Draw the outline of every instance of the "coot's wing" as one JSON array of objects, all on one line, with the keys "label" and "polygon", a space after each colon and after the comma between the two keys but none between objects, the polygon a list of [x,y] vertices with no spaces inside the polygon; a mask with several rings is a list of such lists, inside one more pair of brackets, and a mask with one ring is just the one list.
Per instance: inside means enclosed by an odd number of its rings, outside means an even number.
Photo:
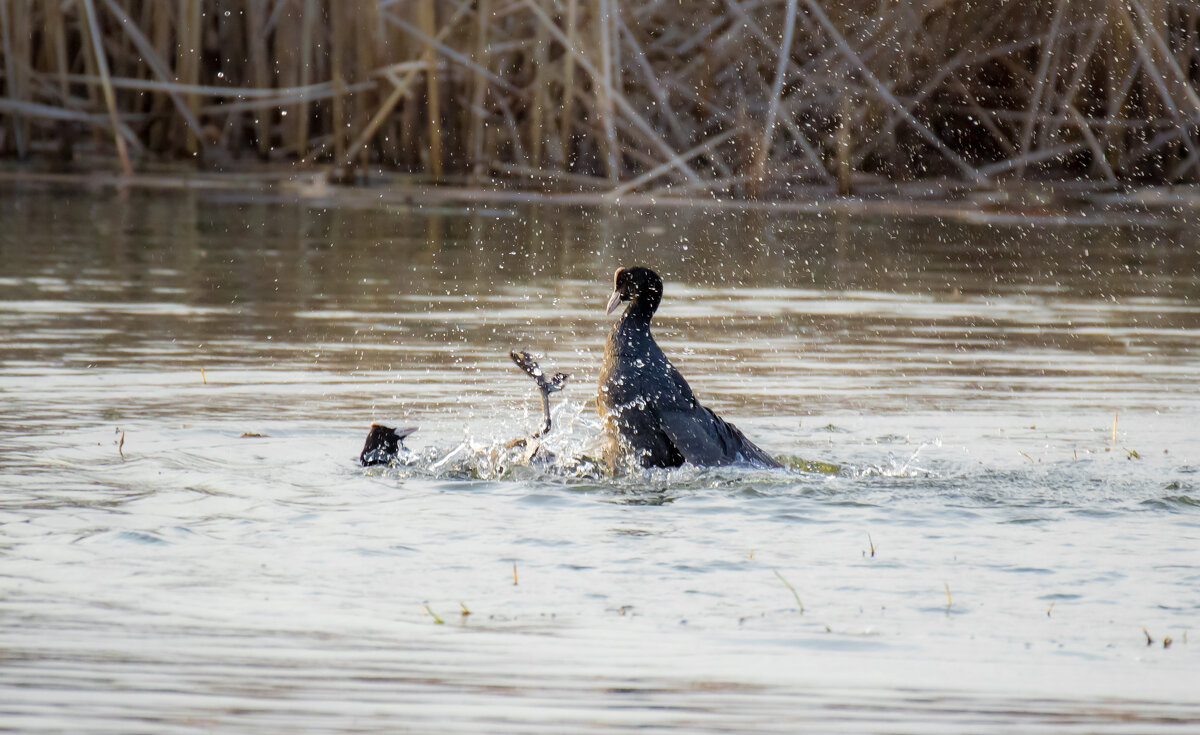
[{"label": "coot's wing", "polygon": [[668,361],[666,369],[666,376],[673,388],[669,401],[661,394],[655,408],[663,431],[687,462],[702,466],[719,466],[733,463],[741,459],[770,468],[782,467],[779,463],[744,436],[737,427],[721,418],[698,402],[686,380]]},{"label": "coot's wing", "polygon": [[731,464],[741,459],[770,468],[781,467],[779,463],[745,437],[737,427],[723,420],[709,409],[698,404],[691,410],[658,409],[658,413],[662,430],[687,462],[701,466],[719,466]]},{"label": "coot's wing", "polygon": [[736,460],[736,455],[730,451],[712,420],[716,417],[704,407],[697,405],[693,409],[678,410],[661,407],[656,409],[662,430],[686,462],[700,466],[717,466],[729,464]]}]

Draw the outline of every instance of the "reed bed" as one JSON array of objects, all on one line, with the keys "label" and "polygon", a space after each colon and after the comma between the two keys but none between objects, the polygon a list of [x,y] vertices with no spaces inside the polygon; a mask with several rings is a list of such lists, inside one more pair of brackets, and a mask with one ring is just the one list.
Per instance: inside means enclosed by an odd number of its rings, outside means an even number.
[{"label": "reed bed", "polygon": [[0,0],[1,73],[0,150],[7,157],[67,161],[84,151],[114,155],[126,173],[164,161],[193,160],[208,169],[226,170],[263,160],[346,175],[389,169],[467,185],[598,191],[614,197],[633,192],[778,198],[805,187],[845,193],[904,182],[947,181],[969,187],[991,187],[1014,181],[1077,180],[1101,187],[1198,182],[1200,170],[1200,3],[1185,0],[542,0]]}]

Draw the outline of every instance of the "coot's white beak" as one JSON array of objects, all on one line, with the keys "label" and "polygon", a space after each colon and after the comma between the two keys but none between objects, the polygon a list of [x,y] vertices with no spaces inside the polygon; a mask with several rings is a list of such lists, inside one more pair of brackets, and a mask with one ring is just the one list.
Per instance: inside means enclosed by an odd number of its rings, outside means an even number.
[{"label": "coot's white beak", "polygon": [[621,297],[619,292],[614,290],[607,303],[606,308],[606,314],[610,315],[617,309],[621,302]]}]

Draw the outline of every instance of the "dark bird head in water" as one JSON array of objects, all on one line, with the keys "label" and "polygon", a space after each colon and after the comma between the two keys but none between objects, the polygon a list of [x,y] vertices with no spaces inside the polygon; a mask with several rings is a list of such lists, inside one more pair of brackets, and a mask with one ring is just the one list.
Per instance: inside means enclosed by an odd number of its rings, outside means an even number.
[{"label": "dark bird head in water", "polygon": [[614,275],[614,290],[607,304],[606,313],[610,314],[617,309],[621,302],[631,302],[631,311],[649,318],[655,312],[661,300],[663,292],[663,283],[660,277],[652,270],[642,267],[618,268]]},{"label": "dark bird head in water", "polygon": [[396,429],[379,424],[372,424],[368,437],[360,456],[360,461],[363,466],[368,466],[389,464],[396,459],[400,450],[403,446],[403,439],[416,431],[416,427],[408,427]]}]

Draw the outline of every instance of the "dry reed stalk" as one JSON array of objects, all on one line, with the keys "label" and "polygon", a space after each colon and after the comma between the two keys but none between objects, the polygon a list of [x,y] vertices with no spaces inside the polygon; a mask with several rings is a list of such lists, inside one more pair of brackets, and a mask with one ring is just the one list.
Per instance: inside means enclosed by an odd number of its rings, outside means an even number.
[{"label": "dry reed stalk", "polygon": [[[425,42],[414,50],[418,55],[423,53],[425,46],[431,44],[436,48],[444,48],[443,43],[469,11],[470,7],[468,0],[463,0],[435,36],[426,34],[397,16],[387,12],[388,3],[384,2],[379,5],[381,17],[390,21],[382,32],[387,48],[392,49],[391,58],[407,58],[413,54],[407,44],[408,36],[415,34],[424,37]],[[384,151],[394,160],[398,160],[402,151],[410,151],[416,140],[417,105],[406,103],[402,108],[402,119],[398,125],[399,135],[393,133],[384,136]],[[393,84],[393,89],[398,82],[395,74],[407,72],[413,68],[427,73],[429,66],[427,60],[398,62],[373,72],[387,77]],[[485,67],[475,63],[474,68],[476,74],[487,77],[488,73]],[[394,30],[395,36],[388,36],[388,29]],[[393,120],[393,127],[398,124]]]},{"label": "dry reed stalk", "polygon": [[522,138],[520,127],[516,115],[508,101],[502,98],[496,101],[496,105],[500,113],[508,133],[508,142],[511,147],[511,156],[518,165],[528,166],[528,158]]},{"label": "dry reed stalk", "polygon": [[120,122],[116,104],[115,94],[109,78],[107,60],[102,47],[102,40],[95,10],[92,0],[83,0],[87,21],[88,30],[95,56],[95,61],[100,77],[105,100],[109,115],[113,138],[124,176],[132,177],[133,171],[125,141],[121,135],[119,129]]},{"label": "dry reed stalk", "polygon": [[[563,61],[563,71],[560,134],[564,153],[562,162],[565,169],[572,165],[572,121],[575,90],[575,56],[571,53],[565,53]],[[576,48],[578,44],[578,32],[579,15],[578,0],[567,0],[566,18],[567,34],[565,38],[565,44],[568,49]]]},{"label": "dry reed stalk", "polygon": [[395,107],[403,97],[407,96],[411,87],[419,72],[425,71],[424,63],[409,65],[408,71],[402,79],[397,77],[390,69],[386,76],[393,86],[393,90],[381,105],[355,141],[351,144],[342,159],[343,164],[349,165],[359,152],[364,150],[381,125],[385,122]]},{"label": "dry reed stalk", "polygon": [[332,100],[331,121],[332,128],[333,154],[340,161],[345,157],[346,145],[346,131],[349,126],[345,107],[345,58],[353,41],[345,14],[332,6],[329,16],[331,34],[329,54],[330,71],[335,90]]},{"label": "dry reed stalk", "polygon": [[[654,130],[628,101],[623,96],[614,94],[613,90],[607,88],[605,92],[629,119],[638,132],[645,137],[646,142],[656,148],[669,159],[677,159],[678,155],[666,142],[658,131]],[[525,3],[558,41],[565,46],[565,50],[574,56],[577,64],[590,74],[594,82],[603,83],[604,78],[596,68],[578,48],[570,44],[567,38],[544,12],[529,0],[524,0]],[[679,167],[689,180],[697,182],[701,179],[690,167],[685,164]]]},{"label": "dry reed stalk", "polygon": [[796,18],[798,11],[796,0],[787,0],[785,15],[783,36],[779,49],[774,81],[770,93],[770,101],[761,141],[756,151],[754,167],[754,178],[761,180],[771,151],[784,83],[790,59]]},{"label": "dry reed stalk", "polygon": [[483,72],[488,67],[488,44],[491,10],[491,0],[479,0],[476,11],[476,22],[474,28],[474,48],[472,57],[475,67],[472,72],[472,90],[470,115],[471,125],[470,132],[467,137],[472,163],[472,176],[477,181],[481,179],[485,167],[484,146],[485,105],[487,90],[486,79]]},{"label": "dry reed stalk", "polygon": [[[211,24],[215,19],[216,35],[223,40],[219,61],[215,64],[216,80],[227,80],[233,83],[248,84],[249,76],[246,28],[246,12],[242,11],[237,14],[221,12],[211,19],[202,11],[202,15]],[[202,155],[211,148],[219,155],[227,153],[231,147],[240,152],[245,143],[246,133],[243,123],[246,111],[232,104],[204,115],[205,107],[201,106],[201,114],[212,119],[212,125],[198,143]],[[213,66],[205,67],[201,58],[201,77],[213,73]],[[207,42],[211,35],[211,30],[206,30],[201,33],[202,42]],[[249,133],[253,139],[253,126]]]},{"label": "dry reed stalk", "polygon": [[1086,146],[1081,143],[1069,143],[1046,149],[1040,149],[995,163],[980,167],[979,172],[985,177],[992,177],[1019,168],[1023,168],[1034,163],[1040,163],[1070,156]]},{"label": "dry reed stalk", "polygon": [[[25,99],[30,95],[28,73],[33,55],[30,33],[14,33],[11,44],[12,56],[7,66],[15,83],[15,93],[18,98]],[[12,23],[15,28],[29,27],[33,15],[29,0],[9,0],[12,8]],[[28,152],[28,143],[31,138],[31,129],[28,119],[14,119],[14,127],[21,150],[20,155],[23,159]]]},{"label": "dry reed stalk", "polygon": [[[179,0],[176,22],[177,36],[177,54],[176,79],[184,84],[196,85],[199,81],[203,15],[200,0]],[[189,129],[185,133],[185,148],[188,154],[196,154],[200,149],[202,138]],[[195,94],[189,94],[184,97],[186,105],[194,117],[199,106],[199,97]]]},{"label": "dry reed stalk", "polygon": [[[1115,183],[1118,177],[1109,162],[1106,148],[1092,130],[1092,124],[1081,114],[1075,102],[1085,77],[1091,67],[1091,63],[1076,63],[1076,68],[1064,91],[1060,96],[1060,106],[1066,110],[1075,128],[1084,139],[1092,155],[1093,167],[1099,169],[1106,180]],[[1097,21],[1082,46],[1087,51],[1073,55],[1077,58],[1093,59],[1105,26]],[[1056,123],[1047,127],[1052,133],[1049,137],[1056,137],[1061,126]]]},{"label": "dry reed stalk", "polygon": [[536,25],[534,31],[534,45],[532,53],[532,64],[534,71],[534,77],[532,83],[532,101],[530,111],[530,140],[531,162],[534,167],[541,167],[543,159],[543,148],[545,141],[544,124],[549,93],[548,86],[550,77],[548,59],[548,36],[543,26]]},{"label": "dry reed stalk", "polygon": [[852,137],[851,131],[853,110],[851,93],[848,88],[842,99],[837,130],[836,143],[837,191],[838,195],[845,197],[850,196],[852,192],[852,183],[851,179],[852,169],[851,155]]},{"label": "dry reed stalk", "polygon": [[[113,0],[102,0],[109,11],[117,21],[124,33],[128,36],[152,74],[158,77],[169,98],[175,103],[177,109],[187,125],[196,136],[201,136],[201,126],[193,112],[174,88],[170,80],[170,72],[165,62],[159,55],[153,45],[121,7]],[[110,79],[109,83],[116,87],[116,83]]]},{"label": "dry reed stalk", "polygon": [[61,5],[53,2],[43,4],[43,18],[47,40],[44,49],[45,57],[43,63],[50,72],[57,75],[58,79],[60,97],[64,99],[68,96],[69,88],[64,76],[69,70],[67,56],[67,44],[64,18]]},{"label": "dry reed stalk", "polygon": [[[318,0],[304,0],[304,5],[301,13],[300,36],[299,83],[301,87],[306,87],[311,83],[316,31],[315,27],[318,9]],[[307,98],[300,100],[297,125],[293,147],[297,155],[302,157],[306,155],[309,149],[310,123],[310,104]]]},{"label": "dry reed stalk", "polygon": [[622,184],[606,193],[606,198],[615,199],[677,168],[679,164],[690,160],[700,155],[707,153],[740,132],[736,129],[731,129],[715,136],[711,139],[681,154],[675,158],[652,169],[641,175]]},{"label": "dry reed stalk", "polygon": [[916,131],[975,183],[985,183],[986,179],[980,172],[947,146],[942,140],[917,119],[891,94],[871,71],[839,32],[815,0],[804,0],[810,11],[846,56],[855,66],[857,70],[880,97],[899,112]]},{"label": "dry reed stalk", "polygon": [[[169,74],[173,73],[167,62],[173,58],[173,38],[171,24],[171,7],[169,3],[147,4],[146,10],[148,17],[144,19],[143,26],[149,28],[150,40],[156,58],[161,59]],[[173,102],[178,110],[188,109],[182,98],[176,103],[168,94],[153,94],[151,98],[149,113],[153,121],[148,134],[147,147],[157,151],[169,149],[171,132],[170,106]]]},{"label": "dry reed stalk", "polygon": [[[421,156],[417,150],[420,132],[418,126],[419,106],[414,103],[404,105],[402,109],[402,116],[400,124],[400,144],[405,164],[412,168],[421,161]],[[394,12],[387,17],[396,28],[403,32],[405,42],[416,47],[410,54],[419,58],[420,54],[420,47],[415,45],[414,40],[404,27],[400,25],[398,16]],[[407,8],[411,14],[414,9],[411,5]]]},{"label": "dry reed stalk", "polygon": [[[356,32],[359,42],[355,47],[355,79],[362,80],[370,79],[379,63],[379,52],[383,50],[381,41],[383,33],[378,14],[378,3],[374,0],[357,0],[358,8],[356,15],[358,24]],[[354,119],[358,121],[366,121],[370,124],[372,113],[380,100],[379,96],[380,85],[353,96],[355,104]],[[364,167],[369,163],[369,151],[365,143],[361,148],[360,164]],[[353,153],[346,158],[353,158]],[[368,142],[371,136],[367,136]]]},{"label": "dry reed stalk", "polygon": [[619,90],[623,90],[625,86],[624,76],[623,45],[620,41],[619,30],[622,8],[620,0],[610,0],[609,26],[608,31],[610,40],[611,72],[613,83],[613,87]]},{"label": "dry reed stalk", "polygon": [[[247,0],[248,4],[246,15],[245,30],[251,80],[256,88],[267,88],[270,84],[266,54],[267,50],[265,28],[267,21],[267,10],[265,0]],[[259,156],[264,159],[269,155],[271,147],[271,123],[269,111],[264,110],[255,115],[256,142]]]},{"label": "dry reed stalk", "polygon": [[603,147],[607,176],[611,182],[616,182],[620,175],[620,166],[618,161],[616,131],[614,118],[615,112],[614,99],[611,26],[612,0],[598,0],[598,17],[595,24],[596,40],[600,61],[600,76],[597,94],[600,121],[604,129]]},{"label": "dry reed stalk", "polygon": [[0,47],[3,51],[6,72],[5,81],[12,113],[12,127],[14,142],[18,157],[23,159],[27,154],[24,134],[25,124],[22,114],[18,111],[22,101],[22,92],[21,75],[18,70],[20,65],[15,56],[11,29],[12,19],[8,2],[3,2],[0,6]]},{"label": "dry reed stalk", "polygon": [[11,115],[20,115],[35,119],[43,119],[61,121],[71,121],[86,122],[108,128],[108,115],[83,112],[73,110],[59,106],[13,100],[5,98],[0,98],[0,112],[6,112]]},{"label": "dry reed stalk", "polygon": [[[1065,84],[1064,90],[1059,94],[1059,105],[1074,105],[1086,75],[1092,68],[1090,62],[1080,63],[1076,62],[1071,78]],[[1093,24],[1087,36],[1077,49],[1087,49],[1081,53],[1077,51],[1070,55],[1074,58],[1092,59],[1095,54],[1104,26],[1098,22]],[[1057,131],[1051,128],[1052,133]]]},{"label": "dry reed stalk", "polygon": [[441,114],[438,86],[437,67],[433,37],[435,33],[436,20],[433,0],[420,0],[418,7],[419,24],[422,33],[430,39],[423,50],[422,57],[425,64],[426,97],[429,143],[429,170],[434,181],[440,181],[443,177]]},{"label": "dry reed stalk", "polygon": [[249,111],[266,110],[296,104],[302,101],[313,102],[323,100],[332,100],[337,94],[346,95],[366,91],[378,87],[375,81],[366,81],[339,88],[333,84],[311,85],[305,88],[263,90],[275,95],[271,97],[262,97],[254,96],[241,101],[233,102],[223,100],[200,107],[201,114],[216,116],[225,113],[239,113]]},{"label": "dry reed stalk", "polygon": [[[1167,80],[1158,68],[1152,50],[1148,47],[1152,44],[1138,30],[1127,8],[1123,6],[1118,10],[1118,16],[1127,28],[1132,38],[1139,57],[1145,66],[1146,71],[1159,95],[1160,100],[1175,121],[1182,126],[1187,124],[1184,118]],[[1198,149],[1189,136],[1185,136],[1181,139],[1190,154],[1195,154]],[[1158,38],[1152,31],[1149,35]],[[1196,109],[1200,113],[1200,103]]]},{"label": "dry reed stalk", "polygon": [[[299,85],[299,69],[300,21],[294,12],[298,5],[293,2],[283,2],[278,4],[277,9],[268,25],[273,25],[272,42],[272,55],[276,72],[276,81],[279,87],[293,87]],[[299,119],[295,109],[280,108],[279,138],[281,149],[303,156],[302,152],[298,151],[296,142]]]},{"label": "dry reed stalk", "polygon": [[617,14],[618,37],[623,37],[636,66],[642,74],[642,78],[655,102],[672,137],[677,141],[686,141],[692,138],[695,133],[694,127],[685,123],[673,108],[667,91],[660,82],[655,71],[648,59],[645,50],[629,24],[625,22],[623,15]]},{"label": "dry reed stalk", "polygon": [[[991,32],[1006,16],[1001,12],[992,13],[975,35],[975,43],[959,44],[950,33],[958,24],[942,23],[938,14],[940,6],[927,4],[921,8],[925,14],[915,19],[908,5],[895,5],[892,11],[880,16],[872,29],[863,54],[864,62],[873,61],[872,57],[885,56],[882,61],[876,60],[875,67],[887,69],[894,79],[911,82],[923,77],[927,79],[917,93],[903,100],[905,110],[910,112],[927,103],[930,96],[942,89],[942,82],[952,73],[978,54],[968,54],[968,50],[981,46],[977,39],[990,37]],[[879,116],[885,117],[885,121],[875,125],[881,132],[868,138],[853,152],[851,167],[861,166],[869,156],[881,154],[901,169],[901,146],[897,144],[897,131],[906,123],[902,115],[886,106],[881,107],[868,95],[859,95],[860,117],[867,121]],[[912,59],[892,53],[872,54],[876,49],[915,49],[919,54],[924,45],[921,41],[896,41],[888,36],[902,35],[907,38],[914,38],[913,28],[928,28],[928,33],[938,39],[939,48],[953,49],[961,45],[965,47],[948,61],[940,58],[926,70],[923,58]],[[900,84],[888,83],[888,91],[894,91]],[[1036,46],[1036,41],[1026,40],[1025,45]],[[1001,53],[988,49],[984,53]],[[834,53],[832,48],[825,53]]]},{"label": "dry reed stalk", "polygon": [[[518,98],[524,98],[524,93],[517,86],[486,68],[474,62],[468,55],[458,52],[444,41],[449,32],[465,14],[468,0],[464,0],[448,22],[436,36],[425,29],[409,22],[393,12],[388,11],[383,14],[390,23],[400,28],[421,42],[420,46],[422,55],[430,55],[430,48],[450,61],[477,72],[501,90],[509,93]],[[418,23],[421,23],[422,5],[418,5]],[[428,3],[432,4],[431,0],[421,0]],[[412,130],[415,126],[409,125],[408,129]]]},{"label": "dry reed stalk", "polygon": [[[788,131],[794,144],[800,148],[803,154],[803,158],[795,163],[801,167],[801,171],[807,176],[812,174],[819,180],[827,183],[833,181],[822,160],[820,154],[807,139],[803,130],[789,117],[785,117],[783,121],[784,126]],[[727,177],[732,174],[728,170],[722,170],[722,175]]]},{"label": "dry reed stalk", "polygon": [[[1191,107],[1193,120],[1200,120],[1200,95],[1189,85],[1190,79],[1170,50],[1165,39],[1170,30],[1166,23],[1165,4],[1160,1],[1153,6],[1161,15],[1156,24],[1154,15],[1146,11],[1140,0],[1129,0],[1131,6],[1135,9],[1145,29],[1144,34],[1150,46],[1157,56],[1158,64],[1172,72],[1170,77],[1172,90],[1180,96],[1186,104],[1175,101],[1176,106],[1182,108]],[[1132,25],[1132,20],[1127,9],[1121,15],[1122,21]]]},{"label": "dry reed stalk", "polygon": [[[1119,23],[1108,23],[1103,40],[1100,59],[1104,72],[1102,95],[1107,121],[1116,121],[1122,118],[1129,92],[1137,73],[1137,67],[1133,61],[1132,42],[1124,25]],[[1118,171],[1123,171],[1125,144],[1123,132],[1114,127],[1105,127],[1103,139],[1106,152],[1106,160]],[[1118,0],[1106,0],[1110,7],[1101,9],[1107,16],[1114,12],[1112,7]]]},{"label": "dry reed stalk", "polygon": [[956,92],[967,101],[969,110],[991,135],[993,140],[1002,148],[1009,157],[1016,156],[1017,148],[995,121],[992,112],[984,109],[979,103],[975,96],[961,80],[957,74],[952,74],[949,78]]},{"label": "dry reed stalk", "polygon": [[[117,133],[132,155],[142,147],[161,155],[197,151],[211,135],[218,154],[296,155],[305,163],[348,160],[404,167],[445,178],[460,170],[480,181],[489,168],[536,182],[585,187],[607,178],[609,191],[666,190],[769,192],[781,194],[807,180],[834,191],[840,181],[925,180],[947,174],[977,185],[995,183],[997,177],[1083,176],[1098,182],[1200,182],[1200,6],[1168,0],[1014,0],[988,7],[951,0],[845,0],[726,0],[718,4],[689,0],[446,0],[226,0],[214,14],[215,0],[91,0],[94,20],[81,0],[59,3],[7,0],[0,5],[5,150],[45,151],[57,137],[70,143],[69,123]],[[410,93],[419,80],[433,93],[427,103]],[[109,65],[101,74],[96,47]],[[425,62],[416,74],[401,65]]]},{"label": "dry reed stalk", "polygon": [[1094,165],[1101,170],[1106,180],[1112,183],[1117,182],[1117,176],[1107,161],[1103,147],[1092,131],[1087,121],[1079,112],[1074,105],[1067,103],[1065,108],[1073,121],[1080,134],[1091,151]]},{"label": "dry reed stalk", "polygon": [[[263,89],[244,86],[219,86],[158,81],[149,79],[109,77],[114,88],[141,91],[151,91],[220,99],[233,98],[251,104],[276,105],[281,100],[297,99],[310,95],[331,97],[335,90],[332,81],[298,87],[276,87]],[[98,85],[99,80],[98,74],[67,74],[64,79],[73,84]],[[371,87],[374,83],[368,82],[351,88],[363,89]]]},{"label": "dry reed stalk", "polygon": [[[1019,148],[1024,152],[1029,149],[1040,110],[1054,54],[1055,47],[1059,40],[1058,35],[1065,7],[1068,0],[1055,0],[1053,16],[1049,33],[1049,40],[1043,44],[1036,76],[1033,99],[1027,107],[1027,115],[1022,131]],[[1017,174],[1020,178],[1024,172],[1024,162],[1017,167]]]},{"label": "dry reed stalk", "polygon": [[[410,99],[399,104],[400,109],[383,124],[377,137],[380,147],[380,163],[387,166],[396,167],[402,163],[403,149],[401,145],[401,122],[405,110],[415,107]],[[381,3],[379,21],[381,26],[380,30],[387,53],[383,60],[392,61],[411,57],[406,50],[407,39],[401,30],[385,22],[382,15],[384,8]]]}]

